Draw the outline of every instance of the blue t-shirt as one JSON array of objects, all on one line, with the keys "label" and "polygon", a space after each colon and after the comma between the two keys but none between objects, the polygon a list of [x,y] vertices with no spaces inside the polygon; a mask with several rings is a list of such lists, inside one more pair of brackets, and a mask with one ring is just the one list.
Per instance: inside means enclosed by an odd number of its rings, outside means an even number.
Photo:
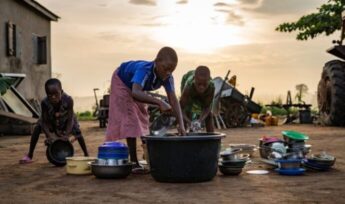
[{"label": "blue t-shirt", "polygon": [[164,81],[158,78],[154,72],[154,62],[152,61],[129,61],[121,64],[118,70],[118,75],[128,88],[132,89],[133,83],[138,84],[142,87],[144,91],[150,91],[159,89],[163,85],[166,91],[167,92],[173,92],[174,90],[174,80],[172,75],[171,75],[165,80]]}]

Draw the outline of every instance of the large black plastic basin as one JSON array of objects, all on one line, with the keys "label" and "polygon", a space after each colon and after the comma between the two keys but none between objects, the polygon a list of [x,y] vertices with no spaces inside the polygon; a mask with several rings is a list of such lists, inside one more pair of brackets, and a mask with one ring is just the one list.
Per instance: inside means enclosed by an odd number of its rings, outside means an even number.
[{"label": "large black plastic basin", "polygon": [[145,136],[143,140],[146,140],[148,150],[151,172],[152,177],[157,181],[162,182],[202,182],[212,180],[217,172],[219,152],[220,151],[221,139],[226,135],[219,133],[193,133],[187,136],[164,136],[160,137],[156,136]]}]

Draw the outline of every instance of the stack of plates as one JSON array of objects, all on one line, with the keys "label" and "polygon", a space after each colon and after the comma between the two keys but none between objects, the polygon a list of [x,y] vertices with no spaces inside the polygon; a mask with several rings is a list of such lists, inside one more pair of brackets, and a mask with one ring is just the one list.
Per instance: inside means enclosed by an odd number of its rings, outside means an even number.
[{"label": "stack of plates", "polygon": [[279,159],[281,160],[276,160],[277,164],[278,163],[279,168],[275,169],[279,174],[284,175],[292,175],[290,176],[296,175],[300,175],[304,174],[305,170],[304,168],[300,168],[301,164],[301,160],[299,159]]},{"label": "stack of plates", "polygon": [[301,165],[302,160],[300,159],[280,159],[275,161],[277,162],[279,167],[282,169],[298,169],[302,166]]},{"label": "stack of plates", "polygon": [[298,168],[286,169],[279,168],[275,169],[279,174],[284,175],[292,175],[290,176],[300,175],[304,174],[305,170],[304,168]]},{"label": "stack of plates", "polygon": [[314,157],[308,158],[303,160],[303,164],[306,168],[318,171],[326,171],[330,169],[334,164],[336,160],[336,158],[332,156],[330,156],[327,158]]},{"label": "stack of plates", "polygon": [[245,165],[247,161],[247,159],[235,159],[231,160],[223,160],[222,159],[221,164],[218,165],[219,167],[220,172],[224,175],[239,175],[242,171],[242,170]]}]

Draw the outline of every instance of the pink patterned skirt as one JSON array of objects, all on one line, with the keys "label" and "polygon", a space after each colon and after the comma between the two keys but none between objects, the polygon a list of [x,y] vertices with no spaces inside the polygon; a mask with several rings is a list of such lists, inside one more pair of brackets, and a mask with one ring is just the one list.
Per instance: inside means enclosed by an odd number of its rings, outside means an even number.
[{"label": "pink patterned skirt", "polygon": [[149,133],[149,117],[146,104],[136,101],[132,96],[131,90],[125,85],[119,77],[116,70],[113,74],[111,82],[111,86],[109,106],[109,113],[108,122],[105,141],[113,141],[121,139],[130,138],[134,138],[146,135]]}]

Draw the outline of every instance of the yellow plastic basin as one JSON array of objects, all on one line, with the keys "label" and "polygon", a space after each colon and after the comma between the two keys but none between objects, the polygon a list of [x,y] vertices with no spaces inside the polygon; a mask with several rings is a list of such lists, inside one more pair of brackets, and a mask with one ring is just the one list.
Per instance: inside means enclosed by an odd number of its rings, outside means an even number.
[{"label": "yellow plastic basin", "polygon": [[91,174],[91,166],[87,163],[90,162],[94,161],[98,158],[94,157],[67,157],[66,159],[67,163],[66,168],[67,174],[80,175],[84,175]]}]

